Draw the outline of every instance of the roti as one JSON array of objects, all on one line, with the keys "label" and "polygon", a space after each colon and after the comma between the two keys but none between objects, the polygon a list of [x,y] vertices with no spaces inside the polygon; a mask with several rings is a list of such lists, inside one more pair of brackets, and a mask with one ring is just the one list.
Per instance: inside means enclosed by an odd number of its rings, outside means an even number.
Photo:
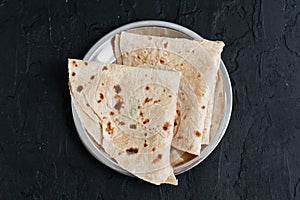
[{"label": "roti", "polygon": [[144,67],[134,67],[96,62],[87,62],[79,60],[69,60],[70,88],[72,98],[86,108],[92,111],[85,114],[98,119],[97,122],[102,125],[101,144],[104,150],[123,168],[134,175],[144,180],[158,185],[163,183],[167,183],[177,185],[177,181],[174,175],[172,167],[170,163],[170,149],[173,136],[174,122],[176,111],[177,94],[181,77],[181,73],[153,69]]},{"label": "roti", "polygon": [[172,146],[182,151],[196,155],[200,155],[201,144],[209,144],[209,134],[213,104],[214,89],[216,82],[216,76],[219,65],[221,52],[224,45],[222,42],[216,42],[205,40],[197,41],[184,39],[149,36],[123,32],[116,36],[115,45],[115,52],[118,62],[122,61],[123,64],[134,66],[148,65],[155,69],[160,69],[174,71],[178,71],[182,73],[183,77],[180,84],[179,93],[177,115],[175,126],[175,134],[172,142]]}]

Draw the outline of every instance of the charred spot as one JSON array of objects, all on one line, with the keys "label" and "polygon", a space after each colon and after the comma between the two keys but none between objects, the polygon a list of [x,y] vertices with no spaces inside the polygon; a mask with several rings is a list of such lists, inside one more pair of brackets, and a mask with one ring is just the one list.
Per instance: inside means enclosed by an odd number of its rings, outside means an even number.
[{"label": "charred spot", "polygon": [[166,131],[168,131],[170,126],[171,126],[170,122],[165,122],[163,126],[163,130]]},{"label": "charred spot", "polygon": [[140,55],[138,55],[137,58],[140,59],[141,59]]},{"label": "charred spot", "polygon": [[104,97],[103,93],[101,93],[99,94],[100,98],[100,99],[104,99]]},{"label": "charred spot", "polygon": [[130,124],[130,126],[128,126],[132,129],[136,129],[137,128],[136,124]]},{"label": "charred spot", "polygon": [[201,108],[204,109],[205,109],[205,105],[202,105]]},{"label": "charred spot", "polygon": [[89,107],[91,106],[87,103],[86,106]]},{"label": "charred spot", "polygon": [[200,79],[201,77],[200,73],[198,73],[197,78]]},{"label": "charred spot", "polygon": [[148,90],[151,88],[148,86],[146,86],[145,89]]},{"label": "charred spot", "polygon": [[145,103],[147,103],[153,100],[154,99],[150,98],[147,97],[144,102]]},{"label": "charred spot", "polygon": [[176,110],[177,115],[180,116],[181,115],[180,110]]},{"label": "charred spot", "polygon": [[207,131],[207,128],[205,126],[204,131]]},{"label": "charred spot", "polygon": [[177,126],[178,125],[176,121],[174,121],[174,126]]},{"label": "charred spot", "polygon": [[149,123],[150,120],[149,119],[145,119],[143,122],[143,124],[145,124]]},{"label": "charred spot", "polygon": [[153,152],[157,149],[154,147],[150,150]]},{"label": "charred spot", "polygon": [[72,72],[72,76],[75,76],[77,74],[74,72]]},{"label": "charred spot", "polygon": [[112,116],[114,115],[114,112],[111,111],[109,114]]},{"label": "charred spot", "polygon": [[185,65],[182,63],[179,65],[182,67]]},{"label": "charred spot", "polygon": [[125,122],[121,121],[120,120],[119,125],[125,125]]},{"label": "charred spot", "polygon": [[121,109],[124,108],[124,104],[123,99],[120,95],[116,95],[115,98],[117,103],[114,105],[114,108],[120,112]]},{"label": "charred spot", "polygon": [[172,98],[172,95],[168,95],[169,98]]},{"label": "charred spot", "polygon": [[141,111],[140,113],[140,117],[143,117],[143,113]]},{"label": "charred spot", "polygon": [[145,138],[147,135],[147,133],[144,133]]},{"label": "charred spot", "polygon": [[96,77],[94,75],[90,77],[90,80],[92,80]]},{"label": "charred spot", "polygon": [[198,137],[201,137],[201,133],[199,131],[195,131],[195,135]]},{"label": "charred spot", "polygon": [[[107,122],[106,127],[106,129],[105,129],[109,135],[112,135],[114,131],[114,128],[111,127],[111,122]],[[104,117],[103,116],[103,118],[104,118]]]},{"label": "charred spot", "polygon": [[120,101],[121,102],[117,102],[114,106],[115,109],[119,111],[122,110],[120,109],[124,107],[124,103]]},{"label": "charred spot", "polygon": [[104,86],[104,83],[102,81],[101,85]]},{"label": "charred spot", "polygon": [[160,63],[163,64],[166,62],[162,59],[160,59]]},{"label": "charred spot", "polygon": [[104,98],[104,96],[101,92],[99,95],[99,100],[96,101],[99,103],[101,103]]},{"label": "charred spot", "polygon": [[116,93],[119,94],[121,92],[121,88],[119,84],[117,85],[115,85],[114,88]]},{"label": "charred spot", "polygon": [[76,61],[72,61],[72,65],[76,67],[78,67],[78,63],[77,65]]},{"label": "charred spot", "polygon": [[168,47],[168,42],[166,42],[163,44],[165,49],[166,48]]},{"label": "charred spot", "polygon": [[154,103],[155,105],[155,103],[159,103],[161,101],[159,100],[155,100]]},{"label": "charred spot", "polygon": [[166,89],[163,89],[163,92],[166,92]]},{"label": "charred spot", "polygon": [[105,65],[102,69],[102,71],[107,70],[108,70],[108,67],[106,66]]},{"label": "charred spot", "polygon": [[147,147],[148,146],[147,141],[148,140],[144,140],[144,147]]},{"label": "charred spot", "polygon": [[138,148],[130,147],[132,148],[126,149],[126,153],[129,155],[138,153]]},{"label": "charred spot", "polygon": [[154,164],[161,160],[162,156],[162,154],[158,154],[156,158],[154,159],[153,159],[152,163]]},{"label": "charred spot", "polygon": [[77,88],[77,92],[81,92],[83,90],[83,86],[81,85],[80,84]]},{"label": "charred spot", "polygon": [[84,62],[85,66],[87,66],[89,64],[86,62]]},{"label": "charred spot", "polygon": [[139,109],[142,107],[139,105],[138,108]]}]

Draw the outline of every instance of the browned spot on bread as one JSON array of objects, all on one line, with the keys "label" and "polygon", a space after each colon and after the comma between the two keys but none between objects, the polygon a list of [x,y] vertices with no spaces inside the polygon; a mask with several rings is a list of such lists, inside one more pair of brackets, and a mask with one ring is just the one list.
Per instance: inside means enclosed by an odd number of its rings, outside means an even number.
[{"label": "browned spot on bread", "polygon": [[132,129],[136,129],[136,124],[130,124],[130,128]]},{"label": "browned spot on bread", "polygon": [[168,47],[168,42],[166,42],[163,44],[165,49],[166,48]]},{"label": "browned spot on bread", "polygon": [[72,72],[72,76],[75,76],[77,74],[74,72]]},{"label": "browned spot on bread", "polygon": [[158,154],[156,158],[154,159],[153,159],[152,163],[154,164],[160,161],[162,157],[162,154]]},{"label": "browned spot on bread", "polygon": [[179,117],[181,115],[180,110],[176,110],[176,113]]},{"label": "browned spot on bread", "polygon": [[151,88],[148,86],[146,86],[145,89],[148,90]]},{"label": "browned spot on bread", "polygon": [[150,150],[153,152],[157,149],[154,147]]},{"label": "browned spot on bread", "polygon": [[106,129],[105,129],[109,135],[112,135],[114,131],[114,128],[111,127],[111,122],[109,122],[111,121],[107,122],[106,127]]},{"label": "browned spot on bread", "polygon": [[152,37],[150,36],[148,36],[148,40],[152,40]]},{"label": "browned spot on bread", "polygon": [[140,113],[140,117],[143,117],[143,113],[141,111]]},{"label": "browned spot on bread", "polygon": [[150,120],[149,119],[145,119],[143,122],[143,124],[145,124],[149,123]]},{"label": "browned spot on bread", "polygon": [[77,92],[81,92],[83,90],[83,86],[79,85],[77,88]]},{"label": "browned spot on bread", "polygon": [[204,109],[205,109],[205,105],[202,105],[201,108]]},{"label": "browned spot on bread", "polygon": [[142,107],[139,105],[138,108],[139,109]]},{"label": "browned spot on bread", "polygon": [[121,110],[123,107],[124,109],[124,103],[123,99],[120,95],[116,95],[115,97],[116,101],[116,105],[115,103],[114,107],[117,111],[118,109],[119,114]]},{"label": "browned spot on bread", "polygon": [[123,152],[118,152],[119,157],[122,153],[123,155]]},{"label": "browned spot on bread", "polygon": [[201,74],[199,72],[197,75],[198,80],[199,79],[201,78]]},{"label": "browned spot on bread", "polygon": [[112,116],[114,115],[114,112],[111,111],[109,114]]},{"label": "browned spot on bread", "polygon": [[104,98],[104,96],[101,92],[99,95],[99,100],[96,101],[99,103],[101,103]]},{"label": "browned spot on bread", "polygon": [[165,122],[163,126],[163,130],[166,131],[168,131],[170,126],[171,126],[170,122]]},{"label": "browned spot on bread", "polygon": [[121,121],[120,120],[119,125],[125,125],[125,122]]},{"label": "browned spot on bread", "polygon": [[94,75],[90,77],[90,80],[92,80],[96,77]]},{"label": "browned spot on bread", "polygon": [[137,58],[140,59],[141,59],[140,55],[138,55]]},{"label": "browned spot on bread", "polygon": [[107,70],[108,70],[108,67],[106,66],[105,65],[102,69],[102,71]]},{"label": "browned spot on bread", "polygon": [[138,148],[130,147],[132,148],[126,149],[126,153],[129,155],[135,154],[138,153]]},{"label": "browned spot on bread", "polygon": [[175,120],[174,122],[174,126],[177,126],[177,122]]},{"label": "browned spot on bread", "polygon": [[154,100],[154,104],[157,103],[161,102],[159,101],[161,100]]},{"label": "browned spot on bread", "polygon": [[148,140],[144,140],[144,147],[147,147],[148,146],[147,141]]},{"label": "browned spot on bread", "polygon": [[104,86],[104,83],[102,81],[101,85]]},{"label": "browned spot on bread", "polygon": [[166,62],[162,59],[160,59],[160,63],[163,64]]},{"label": "browned spot on bread", "polygon": [[104,116],[105,117],[101,117],[104,119],[108,118]]},{"label": "browned spot on bread", "polygon": [[76,61],[72,61],[72,65],[75,67],[78,67],[78,63],[77,65]]},{"label": "browned spot on bread", "polygon": [[167,91],[165,90],[167,89],[163,89],[163,92]]},{"label": "browned spot on bread", "polygon": [[118,95],[121,91],[121,88],[119,84],[118,84],[114,86],[115,91]]},{"label": "browned spot on bread", "polygon": [[167,96],[170,98],[172,98],[172,95]]},{"label": "browned spot on bread", "polygon": [[86,106],[89,107],[91,106],[87,103]]},{"label": "browned spot on bread", "polygon": [[147,135],[147,133],[144,133],[145,138]]},{"label": "browned spot on bread", "polygon": [[184,64],[182,63],[180,65],[182,68]]},{"label": "browned spot on bread", "polygon": [[145,103],[147,103],[153,100],[152,98],[147,97],[144,102]]},{"label": "browned spot on bread", "polygon": [[89,64],[86,62],[83,63],[87,66]]},{"label": "browned spot on bread", "polygon": [[201,133],[199,131],[195,131],[195,135],[198,137],[201,137]]},{"label": "browned spot on bread", "polygon": [[205,126],[204,131],[207,131],[207,128]]},{"label": "browned spot on bread", "polygon": [[183,139],[183,137],[181,136],[179,136],[175,138],[179,139]]}]

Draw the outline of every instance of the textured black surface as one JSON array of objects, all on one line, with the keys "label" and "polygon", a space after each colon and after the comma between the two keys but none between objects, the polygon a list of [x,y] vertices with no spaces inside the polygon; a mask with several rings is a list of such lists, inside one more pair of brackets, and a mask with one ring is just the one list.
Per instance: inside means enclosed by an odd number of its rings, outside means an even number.
[{"label": "textured black surface", "polygon": [[[54,1],[32,0],[28,1],[0,0],[0,125],[0,199],[196,199],[300,199],[300,12],[299,1],[287,0],[253,0],[245,1],[201,0],[154,1],[110,0],[80,1],[66,0]],[[131,22],[146,19],[160,19],[177,23],[192,29],[206,38],[223,40],[226,44],[223,56],[232,80],[234,99],[232,118],[227,133],[215,151],[199,166],[179,176],[179,187],[165,185],[158,187],[139,180],[119,174],[101,164],[89,154],[80,141],[75,129],[70,108],[70,100],[67,84],[67,57],[82,58],[89,48],[101,37],[118,26]]]}]

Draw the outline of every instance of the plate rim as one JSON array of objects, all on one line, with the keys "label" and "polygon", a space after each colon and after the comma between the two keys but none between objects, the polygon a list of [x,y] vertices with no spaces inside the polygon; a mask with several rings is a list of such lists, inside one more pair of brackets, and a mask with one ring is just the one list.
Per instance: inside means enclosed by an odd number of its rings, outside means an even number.
[{"label": "plate rim", "polygon": [[[201,154],[193,159],[178,166],[174,167],[174,174],[178,175],[187,171],[193,168],[206,159],[214,150],[218,145],[225,134],[228,127],[231,116],[233,99],[232,92],[232,88],[230,78],[224,62],[221,59],[220,68],[221,74],[223,79],[225,95],[224,110],[224,115],[219,126],[219,128],[215,136],[208,146],[201,152]],[[130,29],[151,26],[155,26],[168,28],[185,33],[194,39],[203,39],[200,35],[193,31],[187,28],[177,24],[170,22],[163,21],[157,20],[145,20],[143,21],[133,22],[122,26],[111,31],[99,39],[89,50],[84,56],[83,60],[89,60],[94,57],[97,52],[101,50],[99,47],[101,45],[116,34]],[[100,151],[91,140],[88,136],[83,129],[80,121],[71,99],[71,104],[74,123],[77,131],[81,140],[85,147],[98,161],[120,173],[131,176],[133,175],[120,167],[120,166],[113,162],[107,162],[111,159],[107,155],[101,154],[107,161],[99,158],[99,153]],[[218,133],[221,131],[219,135]]]}]

